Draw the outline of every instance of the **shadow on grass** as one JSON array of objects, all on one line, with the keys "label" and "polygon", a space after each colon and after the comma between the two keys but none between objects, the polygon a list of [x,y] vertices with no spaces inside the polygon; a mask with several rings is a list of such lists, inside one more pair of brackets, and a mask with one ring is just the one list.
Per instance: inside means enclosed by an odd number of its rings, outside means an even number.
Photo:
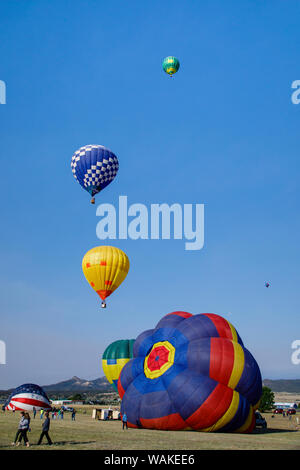
[{"label": "shadow on grass", "polygon": [[[51,446],[47,443],[41,444],[40,445],[33,443],[31,443],[29,448],[33,448],[32,447],[37,449],[45,447],[50,448],[54,448],[67,445],[81,445],[90,444],[94,444],[98,441],[61,441],[57,442],[53,442]],[[10,444],[6,445],[0,445],[0,449],[3,448],[9,448],[12,450],[16,449],[17,450],[27,450],[27,447],[23,445],[18,446],[8,445]]]},{"label": "shadow on grass", "polygon": [[254,434],[265,434],[280,433],[297,432],[299,431],[296,429],[289,429],[267,428],[265,429],[256,429],[251,433]]},{"label": "shadow on grass", "polygon": [[53,442],[52,445],[46,444],[48,443],[38,445],[36,444],[31,444],[30,447],[38,447],[36,448],[43,447],[56,447],[70,445],[75,446],[73,445],[90,444],[94,444],[98,441],[59,441],[57,442]]},{"label": "shadow on grass", "polygon": [[[93,444],[97,442],[98,441],[58,441],[60,442],[55,442],[49,447],[54,447],[68,445],[76,445],[89,444]],[[46,443],[45,445],[47,445]]]}]

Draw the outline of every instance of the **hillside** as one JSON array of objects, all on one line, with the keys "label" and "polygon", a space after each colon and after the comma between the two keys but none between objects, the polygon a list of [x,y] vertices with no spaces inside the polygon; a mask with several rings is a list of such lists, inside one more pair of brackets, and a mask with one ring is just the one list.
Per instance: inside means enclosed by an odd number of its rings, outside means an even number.
[{"label": "hillside", "polygon": [[109,383],[105,377],[103,377],[89,381],[90,380],[81,379],[75,375],[71,379],[53,384],[47,385],[42,386],[46,393],[53,392],[83,392],[81,393],[88,392],[109,392],[113,391],[113,387]]},{"label": "hillside", "polygon": [[263,381],[263,385],[268,387],[274,392],[299,393],[300,393],[300,379],[282,379],[276,380],[264,379]]},{"label": "hillside", "polygon": [[[75,376],[70,379],[49,385],[42,385],[42,387],[46,393],[56,392],[59,393],[67,392],[86,393],[110,393],[114,391],[112,385],[107,381],[106,377],[102,377],[92,380],[82,379],[76,376]],[[280,380],[263,379],[263,385],[269,387],[273,392],[282,393],[280,392],[291,393],[300,393],[300,379],[278,379]],[[8,390],[4,390],[1,392],[9,392],[13,389]]]},{"label": "hillside", "polygon": [[[60,399],[70,397],[77,394],[80,394],[84,400],[94,400],[98,401],[104,399],[116,399],[118,396],[114,389],[109,383],[105,377],[92,380],[81,379],[75,375],[71,379],[48,385],[42,385],[42,387],[50,399]],[[3,403],[8,397],[13,390],[12,388],[8,390],[0,390],[0,402]]]}]

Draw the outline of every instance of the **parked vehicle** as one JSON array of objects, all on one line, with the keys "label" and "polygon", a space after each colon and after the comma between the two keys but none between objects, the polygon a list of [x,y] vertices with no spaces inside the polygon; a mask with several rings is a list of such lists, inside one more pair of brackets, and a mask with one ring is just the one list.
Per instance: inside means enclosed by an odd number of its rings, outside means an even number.
[{"label": "parked vehicle", "polygon": [[281,408],[277,408],[274,410],[274,414],[282,414],[283,413],[283,409]]},{"label": "parked vehicle", "polygon": [[66,406],[62,406],[63,411],[73,412],[74,408]]},{"label": "parked vehicle", "polygon": [[259,428],[266,429],[267,427],[267,423],[266,421],[258,411],[256,411],[255,414],[255,428]]},{"label": "parked vehicle", "polygon": [[296,409],[294,408],[289,409],[287,410],[287,414],[290,415],[296,414]]}]

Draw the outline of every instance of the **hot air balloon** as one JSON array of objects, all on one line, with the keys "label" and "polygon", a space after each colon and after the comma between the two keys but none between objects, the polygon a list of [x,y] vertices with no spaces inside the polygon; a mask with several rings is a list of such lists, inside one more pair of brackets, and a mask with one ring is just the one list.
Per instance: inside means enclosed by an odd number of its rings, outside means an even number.
[{"label": "hot air balloon", "polygon": [[163,69],[167,74],[171,76],[175,74],[179,69],[180,65],[179,60],[175,57],[171,56],[164,58],[162,65]]},{"label": "hot air balloon", "polygon": [[270,283],[269,282],[265,282],[265,287],[268,288],[270,287]]},{"label": "hot air balloon", "polygon": [[34,407],[37,410],[43,409],[48,411],[51,409],[51,405],[49,399],[43,389],[39,386],[35,384],[27,383],[29,384],[24,384],[14,389],[5,404],[6,410],[11,410],[32,411]]},{"label": "hot air balloon", "polygon": [[126,413],[129,427],[140,427],[152,429],[173,430],[191,429],[210,432],[214,431],[231,432],[251,432],[255,424],[255,414],[262,392],[262,382],[259,367],[250,352],[245,348],[241,339],[236,330],[227,320],[216,314],[201,314],[195,315],[185,312],[174,312],[163,317],[155,328],[144,332],[136,339],[133,349],[133,358],[122,369],[118,383],[118,392],[122,399],[121,414]]},{"label": "hot air balloon", "polygon": [[100,145],[87,145],[82,147],[73,154],[71,161],[71,167],[74,177],[85,190],[92,196],[91,203],[95,204],[95,200],[94,196],[101,191],[112,182],[116,175],[119,167],[118,159],[112,151]]},{"label": "hot air balloon", "polygon": [[102,365],[104,373],[109,383],[112,384],[115,390],[118,391],[117,386],[118,381],[121,371],[124,366],[133,356],[133,349],[134,339],[128,339],[124,340],[118,340],[110,344],[105,350],[102,357]]},{"label": "hot air balloon", "polygon": [[97,293],[103,301],[101,305],[104,309],[106,306],[105,299],[115,291],[125,279],[129,270],[129,260],[126,254],[121,250],[115,247],[109,246],[98,246],[88,251],[84,256],[82,262],[82,267],[84,275],[91,286]]}]

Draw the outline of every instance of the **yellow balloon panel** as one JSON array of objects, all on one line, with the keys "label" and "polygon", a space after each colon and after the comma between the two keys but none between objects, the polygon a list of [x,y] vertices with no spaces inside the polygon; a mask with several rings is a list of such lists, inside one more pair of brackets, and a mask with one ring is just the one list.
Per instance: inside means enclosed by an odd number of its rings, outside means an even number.
[{"label": "yellow balloon panel", "polygon": [[129,260],[126,254],[121,250],[117,248],[109,246],[99,246],[101,247],[96,247],[88,251],[83,258],[82,263],[82,269],[87,280],[91,286],[103,300],[116,290],[126,277],[129,270]]},{"label": "yellow balloon panel", "polygon": [[116,359],[115,364],[111,364],[106,360],[102,360],[102,367],[105,375],[108,380],[109,383],[111,384],[115,383],[116,386],[121,371],[124,366],[127,362],[129,362],[130,358],[122,358],[120,359]]}]

